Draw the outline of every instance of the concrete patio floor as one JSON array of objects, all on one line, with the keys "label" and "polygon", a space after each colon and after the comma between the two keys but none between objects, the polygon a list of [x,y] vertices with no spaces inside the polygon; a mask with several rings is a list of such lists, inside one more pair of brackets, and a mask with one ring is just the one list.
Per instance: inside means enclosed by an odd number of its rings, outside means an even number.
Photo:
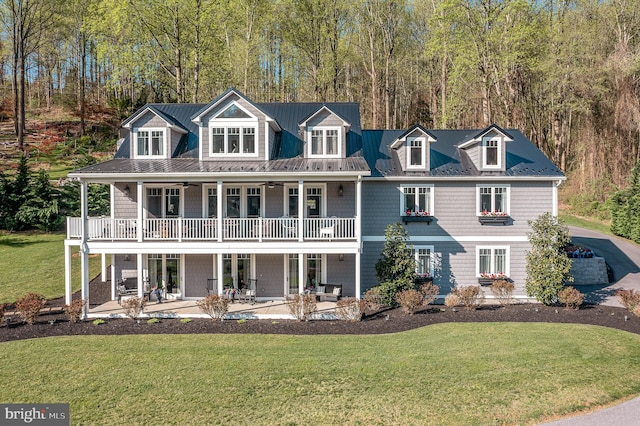
[{"label": "concrete patio floor", "polygon": [[[229,319],[295,319],[289,312],[285,301],[258,301],[254,304],[237,302],[228,304],[228,312],[224,318]],[[151,302],[145,306],[142,317],[147,318],[155,317],[162,318],[210,318],[201,311],[196,304],[197,300],[166,300],[161,303]],[[117,301],[111,301],[89,309],[88,318],[121,318],[126,317],[122,308]],[[317,312],[313,314],[312,319],[317,319],[335,320],[335,302],[317,302]]]}]

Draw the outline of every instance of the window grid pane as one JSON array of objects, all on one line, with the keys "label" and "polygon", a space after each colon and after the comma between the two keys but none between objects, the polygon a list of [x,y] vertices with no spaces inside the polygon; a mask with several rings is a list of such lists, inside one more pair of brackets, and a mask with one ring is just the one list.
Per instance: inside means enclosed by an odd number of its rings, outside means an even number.
[{"label": "window grid pane", "polygon": [[426,212],[430,212],[430,196],[429,198],[430,189],[428,188],[419,188],[418,199],[418,205],[419,209]]},{"label": "window grid pane", "polygon": [[240,128],[227,128],[227,153],[239,153],[240,135]]},{"label": "window grid pane", "polygon": [[491,268],[491,249],[479,249],[479,273],[488,273],[488,274],[492,273]]},{"label": "window grid pane", "polygon": [[498,140],[491,140],[486,142],[486,165],[491,166],[498,166]]},{"label": "window grid pane", "polygon": [[149,135],[147,131],[138,131],[138,155],[148,155],[148,141]]},{"label": "window grid pane", "polygon": [[493,273],[505,273],[506,269],[506,249],[495,249],[494,256],[494,268]]},{"label": "window grid pane", "polygon": [[326,130],[326,155],[334,155],[338,153],[338,130]]},{"label": "window grid pane", "polygon": [[255,153],[255,128],[243,128],[243,153],[251,154]]},{"label": "window grid pane", "polygon": [[152,131],[151,138],[151,151],[152,155],[163,155],[163,144],[164,146],[163,139],[163,132],[161,131]]},{"label": "window grid pane", "polygon": [[323,134],[322,130],[312,130],[312,135],[311,139],[312,145],[312,154],[315,155],[321,155],[323,154],[322,147]]},{"label": "window grid pane", "polygon": [[224,153],[224,138],[225,128],[211,128],[212,137],[211,135],[212,143],[212,153]]}]

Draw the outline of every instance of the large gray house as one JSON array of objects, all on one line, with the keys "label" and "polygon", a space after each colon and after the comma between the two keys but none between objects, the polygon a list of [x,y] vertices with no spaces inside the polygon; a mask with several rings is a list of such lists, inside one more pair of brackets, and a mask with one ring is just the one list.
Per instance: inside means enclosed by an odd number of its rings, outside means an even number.
[{"label": "large gray house", "polygon": [[[546,211],[557,215],[557,187],[565,178],[562,172],[518,130],[492,126],[473,130],[428,130],[418,125],[402,130],[361,130],[359,107],[356,103],[256,103],[232,88],[208,104],[147,104],[122,124],[122,137],[114,159],[71,172],[68,176],[81,181],[82,218],[68,218],[68,237],[65,244],[67,301],[71,296],[71,246],[81,246],[83,297],[88,298],[88,255],[93,254],[112,255],[111,271],[114,300],[120,279],[135,277],[139,296],[155,285],[163,287],[171,299],[200,299],[210,292],[221,294],[228,288],[253,287],[258,300],[281,299],[322,284],[341,284],[342,296],[359,296],[377,284],[374,266],[382,249],[386,225],[396,222],[405,224],[418,266],[417,273],[430,274],[444,296],[456,285],[477,285],[482,274],[504,274],[514,281],[517,295],[524,295],[528,222]],[[111,216],[87,217],[87,185],[91,182],[111,185]]]}]

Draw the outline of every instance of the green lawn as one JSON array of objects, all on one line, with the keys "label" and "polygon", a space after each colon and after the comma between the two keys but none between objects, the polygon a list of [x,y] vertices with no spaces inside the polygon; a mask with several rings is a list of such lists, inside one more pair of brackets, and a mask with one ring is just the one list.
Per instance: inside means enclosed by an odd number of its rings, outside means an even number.
[{"label": "green lawn", "polygon": [[[64,234],[28,233],[0,233],[0,288],[0,303],[11,303],[28,292],[35,292],[43,295],[47,298],[59,297],[64,295]],[[74,290],[80,290],[80,261],[76,254],[72,259],[72,281]],[[100,273],[100,256],[90,258],[90,277],[92,278]],[[77,248],[73,248],[73,253],[77,253]]]},{"label": "green lawn", "polygon": [[610,236],[614,236],[610,230],[610,224],[605,223],[597,221],[593,221],[578,217],[565,214],[560,214],[559,217],[566,225],[579,227],[603,233]]},{"label": "green lawn", "polygon": [[[391,335],[328,336],[240,335],[179,335],[79,336],[0,343],[0,381],[3,385],[1,402],[70,402],[72,424],[139,425],[266,424],[533,424],[545,418],[605,404],[640,393],[640,336],[602,327],[560,324],[512,323],[449,323]],[[140,327],[154,327],[143,322]]]}]

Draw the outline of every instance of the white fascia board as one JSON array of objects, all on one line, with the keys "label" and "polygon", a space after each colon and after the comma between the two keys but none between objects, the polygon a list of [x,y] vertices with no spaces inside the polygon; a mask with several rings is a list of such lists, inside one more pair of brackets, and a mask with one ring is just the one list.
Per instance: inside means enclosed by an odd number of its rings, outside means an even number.
[{"label": "white fascia board", "polygon": [[[415,236],[409,237],[409,241],[413,243],[417,243],[421,242],[425,243],[442,242],[465,242],[488,243],[503,243],[514,242],[512,243],[529,242],[527,235],[523,236],[431,236]],[[380,235],[378,236],[362,236],[362,242],[385,242],[385,235]]]},{"label": "white fascia board", "polygon": [[140,117],[148,112],[152,113],[157,117],[163,120],[167,124],[167,128],[182,134],[187,134],[188,131],[165,120],[162,116],[157,114],[152,108],[148,107],[140,111],[135,116],[131,118],[128,123],[122,126],[123,128],[130,129],[135,128],[135,126],[132,126],[132,123],[135,123]]},{"label": "white fascia board", "polygon": [[529,182],[534,181],[544,181],[563,182],[567,179],[566,177],[550,176],[461,176],[457,177],[453,176],[399,176],[377,177],[368,177],[365,181],[409,181],[413,182],[417,181],[421,182],[448,181],[481,182],[490,182],[494,181],[505,182],[514,182],[525,181]]},{"label": "white fascia board", "polygon": [[265,254],[283,254],[287,253],[310,254],[316,253],[327,254],[353,254],[359,251],[360,244],[354,241],[344,242],[333,241],[329,242],[310,241],[299,243],[294,241],[282,242],[266,242],[258,243],[254,241],[248,242],[196,242],[190,241],[181,243],[176,241],[160,242],[121,242],[99,241],[89,241],[87,245],[90,253],[133,254],[137,253],[154,254],[174,253],[179,254],[224,254],[228,253]]},{"label": "white fascia board", "polygon": [[212,173],[165,174],[147,173],[149,174],[135,173],[69,173],[68,178],[99,183],[105,183],[142,180],[146,183],[156,182],[160,183],[165,182],[171,182],[188,180],[195,182],[213,182],[217,180],[251,181],[262,180],[284,180],[293,182],[299,180],[332,181],[339,181],[350,178],[354,180],[361,176],[368,176],[371,172],[353,171],[330,172],[328,175],[326,171],[281,174],[283,173],[267,173],[263,172],[253,173],[243,171],[236,172]]},{"label": "white fascia board", "polygon": [[421,129],[416,127],[412,130],[406,133],[401,137],[395,140],[390,146],[390,148],[396,149],[400,147],[406,140],[409,137],[417,132],[421,133],[421,137],[424,137],[427,142],[436,142],[436,139],[432,137]]}]

